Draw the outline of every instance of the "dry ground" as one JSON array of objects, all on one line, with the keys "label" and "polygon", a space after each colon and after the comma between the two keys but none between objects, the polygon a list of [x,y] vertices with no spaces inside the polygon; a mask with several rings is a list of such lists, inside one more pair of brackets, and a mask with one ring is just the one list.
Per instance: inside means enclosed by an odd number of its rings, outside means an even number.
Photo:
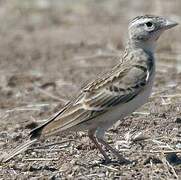
[{"label": "dry ground", "polygon": [[[22,142],[30,130],[38,123],[42,123],[52,114],[61,108],[65,102],[78,92],[83,83],[95,77],[99,74],[117,63],[117,55],[121,53],[124,47],[127,31],[128,20],[137,15],[147,13],[164,15],[181,22],[180,1],[158,0],[153,1],[101,0],[58,1],[42,0],[14,0],[10,1],[0,0],[0,7],[0,155],[11,150]],[[128,158],[134,162],[128,165],[120,165],[116,160],[107,165],[100,162],[102,158],[97,150],[89,141],[85,133],[71,134],[67,137],[63,136],[55,136],[36,144],[34,150],[29,150],[25,153],[19,155],[7,163],[0,163],[0,179],[177,179],[181,178],[181,70],[181,27],[179,26],[164,34],[160,40],[157,51],[157,74],[152,96],[147,104],[132,115],[112,128],[106,135],[111,145],[117,148]],[[70,140],[68,142],[38,149],[37,146],[44,146],[50,143],[62,142],[64,140]]]}]

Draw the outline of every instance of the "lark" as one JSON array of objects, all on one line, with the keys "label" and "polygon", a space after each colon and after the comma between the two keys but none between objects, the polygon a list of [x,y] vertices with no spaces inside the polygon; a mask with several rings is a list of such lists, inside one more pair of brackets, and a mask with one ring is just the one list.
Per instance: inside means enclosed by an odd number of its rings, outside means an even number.
[{"label": "lark", "polygon": [[128,30],[128,42],[123,55],[120,59],[120,62],[115,67],[81,89],[80,93],[63,107],[58,113],[53,116],[45,123],[36,128],[30,132],[29,139],[22,145],[18,147],[3,158],[3,161],[6,162],[19,153],[25,150],[39,139],[42,137],[47,137],[54,134],[60,134],[66,132],[87,131],[90,139],[95,145],[103,156],[106,163],[111,161],[105,149],[110,151],[122,163],[129,162],[120,153],[106,142],[104,138],[105,131],[113,125],[116,121],[120,120],[129,115],[138,108],[147,102],[152,90],[155,74],[155,61],[154,54],[157,41],[163,32],[177,25],[177,23],[166,18],[152,15],[145,15],[143,16],[139,16],[135,18],[129,23]]}]

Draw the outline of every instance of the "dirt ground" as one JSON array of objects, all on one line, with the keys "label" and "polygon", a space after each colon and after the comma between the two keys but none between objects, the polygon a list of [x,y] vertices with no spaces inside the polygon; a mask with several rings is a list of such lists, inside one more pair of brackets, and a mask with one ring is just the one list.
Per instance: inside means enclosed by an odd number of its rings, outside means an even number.
[{"label": "dirt ground", "polygon": [[[64,1],[52,0],[0,0],[0,7],[0,156],[8,152],[25,140],[31,129],[46,121],[50,115],[56,112],[79,91],[83,84],[115,65],[118,61],[117,56],[123,52],[127,34],[127,26],[130,19],[138,15],[147,13],[167,16],[176,21],[181,22],[181,1],[160,0],[146,1],[140,0],[136,1],[132,0],[102,0],[98,1],[94,0],[70,0]],[[157,73],[152,95],[148,103],[123,121],[119,122],[105,134],[111,146],[117,147],[125,157],[133,162],[127,165],[120,165],[113,156],[112,164],[103,164],[101,155],[95,147],[89,140],[85,132],[59,136],[55,136],[42,140],[31,149],[15,157],[7,163],[0,163],[0,179],[109,179],[170,179],[181,179],[181,52],[181,25],[163,34],[159,41],[156,54],[157,62]]]}]

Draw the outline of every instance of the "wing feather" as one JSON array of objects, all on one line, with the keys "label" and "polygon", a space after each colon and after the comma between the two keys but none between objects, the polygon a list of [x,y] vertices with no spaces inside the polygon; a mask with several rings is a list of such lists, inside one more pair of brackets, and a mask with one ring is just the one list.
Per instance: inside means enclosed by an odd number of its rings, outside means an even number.
[{"label": "wing feather", "polygon": [[129,102],[143,90],[150,76],[151,70],[145,62],[141,63],[139,58],[139,63],[129,61],[124,64],[124,63],[117,66],[109,73],[105,76],[89,84],[85,87],[80,95],[76,98],[67,106],[66,110],[45,126],[42,131],[42,134],[46,135],[47,134],[51,134],[56,132],[65,130],[82,123],[86,121],[90,120],[103,113],[104,113],[119,104],[123,104]]}]

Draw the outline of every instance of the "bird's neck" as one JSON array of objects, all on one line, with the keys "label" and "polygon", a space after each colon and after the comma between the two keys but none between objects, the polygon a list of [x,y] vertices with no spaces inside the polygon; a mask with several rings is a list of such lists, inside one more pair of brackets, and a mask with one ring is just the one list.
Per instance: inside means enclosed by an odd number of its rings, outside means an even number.
[{"label": "bird's neck", "polygon": [[153,55],[155,50],[156,42],[154,41],[147,41],[141,40],[129,39],[127,46],[128,48],[133,49],[141,49],[145,51],[147,53],[151,55]]}]

